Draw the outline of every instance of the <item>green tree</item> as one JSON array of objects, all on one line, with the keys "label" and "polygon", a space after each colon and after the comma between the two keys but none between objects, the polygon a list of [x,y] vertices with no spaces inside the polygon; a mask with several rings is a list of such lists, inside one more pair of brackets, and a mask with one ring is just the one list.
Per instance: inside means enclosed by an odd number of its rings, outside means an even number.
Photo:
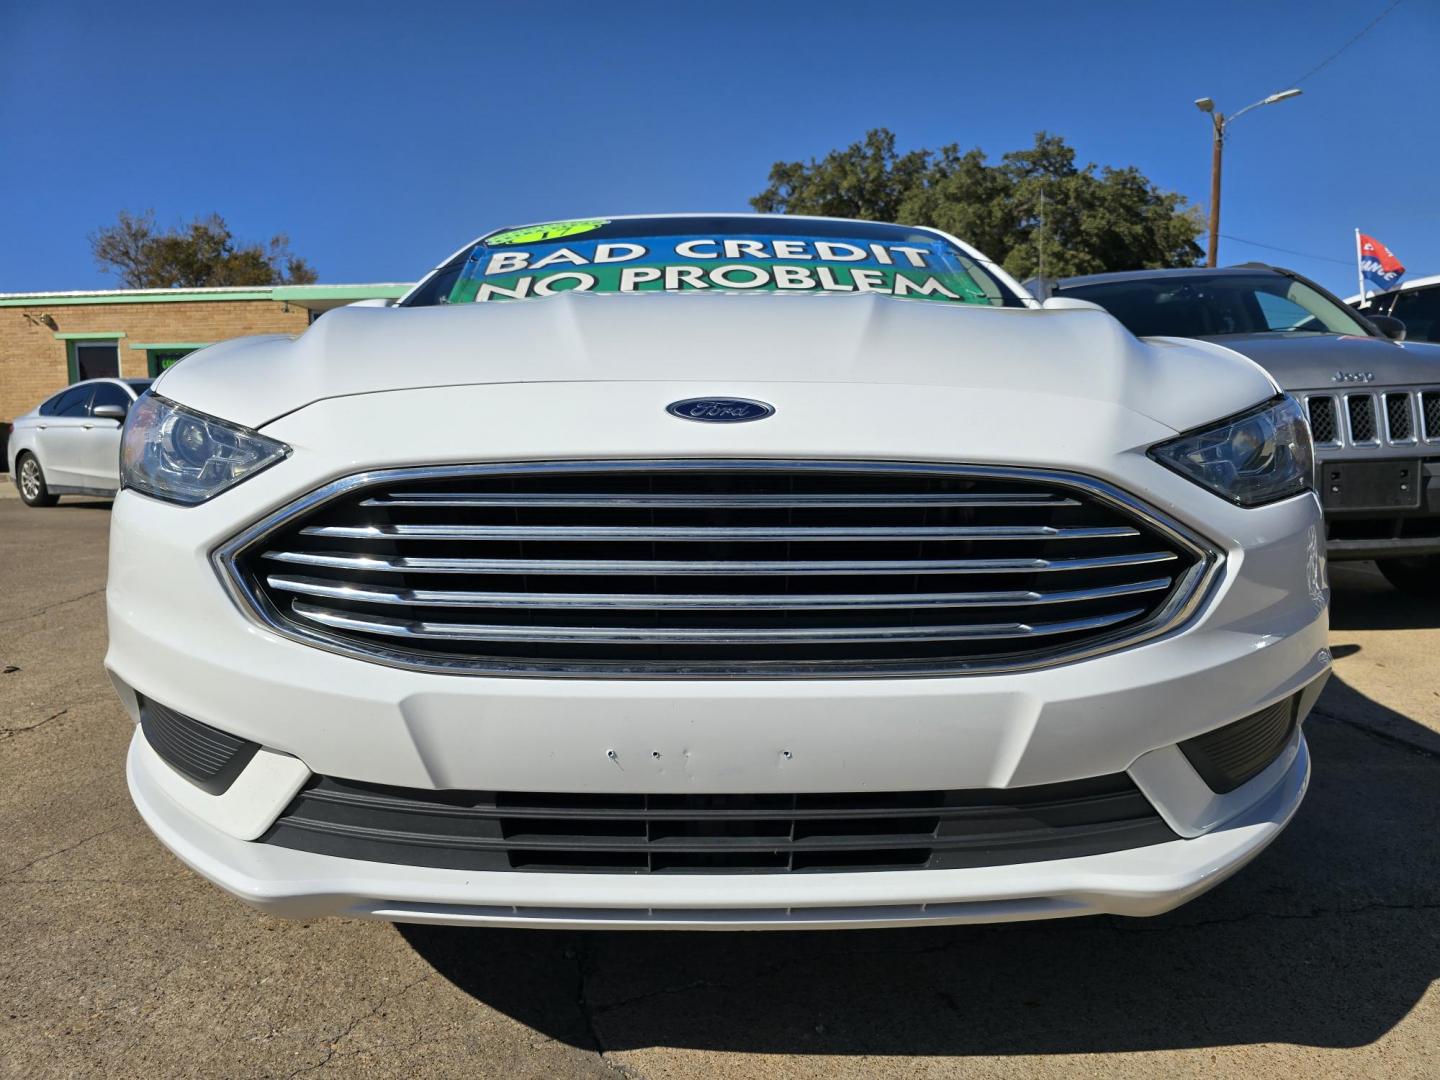
[{"label": "green tree", "polygon": [[122,210],[115,224],[103,227],[88,237],[94,258],[103,272],[116,272],[122,285],[129,288],[163,288],[314,283],[318,275],[306,261],[290,252],[288,236],[279,233],[266,244],[237,242],[225,221],[217,214],[195,219],[188,225],[166,230],[157,229],[153,210],[138,215]]},{"label": "green tree", "polygon": [[1204,229],[1200,212],[1177,193],[1161,190],[1134,167],[1077,166],[1075,151],[1059,136],[1039,132],[1031,148],[1007,153],[994,165],[979,148],[963,151],[956,145],[898,153],[890,130],[870,130],[862,141],[808,162],[777,162],[771,169],[768,188],[749,201],[758,211],[860,218],[937,227],[969,241],[1021,280],[1040,271],[1055,277],[1087,273],[1195,265],[1203,253],[1194,238]]}]

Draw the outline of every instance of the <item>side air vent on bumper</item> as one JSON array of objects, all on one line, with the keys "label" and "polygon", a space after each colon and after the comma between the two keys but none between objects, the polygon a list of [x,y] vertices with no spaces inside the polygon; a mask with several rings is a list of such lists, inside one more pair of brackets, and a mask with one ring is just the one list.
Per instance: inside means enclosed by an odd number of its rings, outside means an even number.
[{"label": "side air vent on bumper", "polygon": [[1078,857],[1172,841],[1177,838],[1126,774],[1010,790],[735,795],[573,794],[417,790],[315,777],[261,839],[269,844],[350,859],[463,870],[628,873],[784,873],[966,868]]},{"label": "side air vent on bumper", "polygon": [[666,461],[544,464],[395,470],[342,480],[262,522],[220,550],[216,561],[239,601],[263,622],[293,638],[367,659],[426,670],[517,674],[625,676],[838,676],[939,673],[1026,666],[1091,654],[1161,633],[1189,616],[1220,556],[1193,535],[1103,484],[1070,474],[904,463]]},{"label": "side air vent on bumper", "polygon": [[141,696],[139,702],[142,731],[148,743],[166,763],[210,795],[219,795],[226,791],[258,751],[259,745],[219,730]]},{"label": "side air vent on bumper", "polygon": [[1223,727],[1179,744],[1182,751],[1207,785],[1218,794],[1224,794],[1234,790],[1263,771],[1280,753],[1290,740],[1298,718],[1299,695],[1295,695]]}]

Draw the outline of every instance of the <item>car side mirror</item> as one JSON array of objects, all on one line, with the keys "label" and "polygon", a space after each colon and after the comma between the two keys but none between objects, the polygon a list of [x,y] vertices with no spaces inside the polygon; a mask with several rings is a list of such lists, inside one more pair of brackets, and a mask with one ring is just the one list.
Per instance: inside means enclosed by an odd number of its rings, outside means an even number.
[{"label": "car side mirror", "polygon": [[1367,316],[1368,320],[1387,338],[1396,342],[1405,340],[1406,334],[1406,326],[1403,321],[1392,316],[1375,314]]},{"label": "car side mirror", "polygon": [[124,406],[112,404],[98,405],[92,411],[92,416],[96,418],[112,419],[120,422],[124,421],[127,411]]},{"label": "car side mirror", "polygon": [[1060,310],[1083,310],[1106,311],[1103,306],[1094,302],[1067,296],[1050,296],[1042,301],[1042,308],[1047,311]]}]

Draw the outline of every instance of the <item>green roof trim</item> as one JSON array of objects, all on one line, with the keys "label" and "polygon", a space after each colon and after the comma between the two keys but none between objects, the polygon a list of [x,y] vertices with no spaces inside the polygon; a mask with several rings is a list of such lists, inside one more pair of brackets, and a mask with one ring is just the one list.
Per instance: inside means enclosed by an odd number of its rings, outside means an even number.
[{"label": "green roof trim", "polygon": [[159,351],[188,349],[193,350],[203,348],[213,344],[212,342],[138,342],[128,345],[131,350],[155,350]]},{"label": "green roof trim", "polygon": [[72,291],[0,294],[0,308],[155,303],[252,301],[291,302],[301,306],[307,301],[346,302],[369,299],[398,299],[414,287],[406,282],[350,285],[289,285],[258,287],[224,287],[202,288]]},{"label": "green roof trim", "polygon": [[63,306],[210,301],[264,301],[272,299],[271,290],[176,290],[148,290],[84,293],[62,293],[0,296],[0,307],[52,307]]},{"label": "green roof trim", "polygon": [[94,331],[92,332],[55,332],[53,336],[57,341],[111,340],[126,338],[126,333],[122,331]]},{"label": "green roof trim", "polygon": [[303,305],[304,301],[327,300],[339,300],[354,301],[370,299],[397,299],[405,295],[414,285],[403,283],[390,283],[370,285],[300,285],[278,286],[273,289],[273,299],[277,301],[292,302]]}]

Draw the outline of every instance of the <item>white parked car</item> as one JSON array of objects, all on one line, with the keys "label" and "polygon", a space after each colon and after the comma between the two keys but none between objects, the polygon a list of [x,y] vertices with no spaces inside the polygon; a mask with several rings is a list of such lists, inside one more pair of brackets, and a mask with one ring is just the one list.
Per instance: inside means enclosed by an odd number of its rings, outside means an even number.
[{"label": "white parked car", "polygon": [[25,504],[35,507],[53,506],[61,495],[112,496],[119,487],[119,452],[122,423],[132,404],[150,385],[151,381],[103,378],[74,383],[14,421],[7,448],[8,468]]},{"label": "white parked car", "polygon": [[876,926],[1163,912],[1216,885],[1272,842],[1301,803],[1310,770],[1301,724],[1329,672],[1323,530],[1305,418],[1259,366],[1213,343],[1137,340],[1104,310],[1072,299],[1039,304],[978,252],[935,230],[844,220],[724,215],[591,219],[500,231],[464,247],[392,309],[337,309],[302,334],[217,344],[165,374],[129,414],[111,540],[108,670],[138,727],[128,757],[129,788],[148,826],[187,864],[239,898],[279,914],[506,926],[724,928]]}]

